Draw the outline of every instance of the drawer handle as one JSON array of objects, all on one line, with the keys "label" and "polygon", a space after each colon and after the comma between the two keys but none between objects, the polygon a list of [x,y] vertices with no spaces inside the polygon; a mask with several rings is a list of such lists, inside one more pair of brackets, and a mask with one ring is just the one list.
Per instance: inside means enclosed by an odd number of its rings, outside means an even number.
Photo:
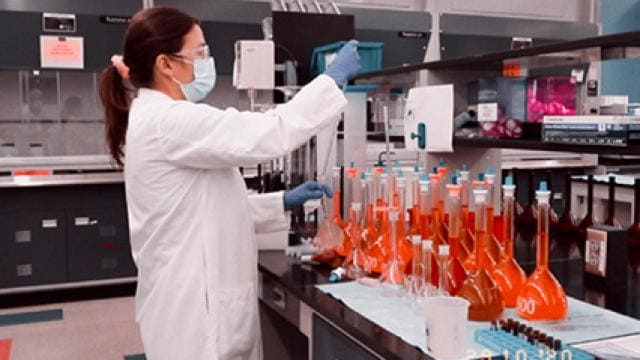
[{"label": "drawer handle", "polygon": [[51,228],[57,228],[58,224],[57,219],[43,219],[42,222],[42,228],[46,228],[44,229]]},{"label": "drawer handle", "polygon": [[75,226],[90,226],[98,224],[98,220],[92,220],[91,218],[87,217],[76,217],[74,220]]},{"label": "drawer handle", "polygon": [[283,290],[280,289],[276,287],[273,287],[272,291],[273,303],[278,307],[283,310],[285,310],[286,306],[286,295]]},{"label": "drawer handle", "polygon": [[32,276],[33,271],[32,264],[21,264],[16,266],[16,275],[19,277],[28,277]]},{"label": "drawer handle", "polygon": [[29,230],[19,230],[21,231],[16,231],[14,237],[15,243],[29,243],[32,241],[31,236],[31,231]]}]

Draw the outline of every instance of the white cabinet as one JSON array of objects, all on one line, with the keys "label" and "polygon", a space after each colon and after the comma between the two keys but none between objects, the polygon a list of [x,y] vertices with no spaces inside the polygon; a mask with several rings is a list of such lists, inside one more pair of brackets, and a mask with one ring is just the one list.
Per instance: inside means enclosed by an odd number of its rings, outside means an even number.
[{"label": "white cabinet", "polygon": [[470,15],[522,18],[532,19],[566,21],[573,22],[592,22],[596,4],[598,0],[522,0],[485,0],[481,1],[473,0],[428,0],[429,7],[434,8],[439,12],[444,13]]},{"label": "white cabinet", "polygon": [[402,10],[417,10],[421,9],[422,1],[418,0],[343,0],[334,2],[340,7],[344,6],[349,7],[381,8],[393,9]]}]

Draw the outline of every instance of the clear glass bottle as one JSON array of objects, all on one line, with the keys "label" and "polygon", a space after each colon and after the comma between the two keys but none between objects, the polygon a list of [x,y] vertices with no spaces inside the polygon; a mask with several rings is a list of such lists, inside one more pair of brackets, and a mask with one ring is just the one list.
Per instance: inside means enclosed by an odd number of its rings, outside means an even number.
[{"label": "clear glass bottle", "polygon": [[404,284],[404,270],[400,263],[398,248],[397,230],[399,226],[399,214],[398,209],[392,207],[389,211],[389,239],[391,247],[391,254],[385,270],[382,275],[383,282],[394,290],[400,290]]},{"label": "clear glass bottle", "polygon": [[557,320],[564,319],[567,313],[568,307],[566,295],[561,285],[548,268],[549,246],[549,203],[550,193],[548,190],[546,182],[542,181],[540,185],[539,189],[536,193],[537,202],[537,261],[536,268],[527,280],[517,300],[517,311],[519,316],[527,320]]},{"label": "clear glass bottle", "polygon": [[582,242],[586,241],[586,234],[587,228],[592,226],[597,225],[597,221],[593,213],[593,200],[594,202],[593,194],[593,190],[594,182],[593,175],[588,175],[587,182],[587,211],[585,215],[579,224],[578,228],[580,236]]},{"label": "clear glass bottle", "polygon": [[493,278],[500,288],[506,306],[512,308],[516,306],[517,297],[526,280],[526,274],[517,262],[514,257],[515,225],[514,227],[515,209],[515,194],[516,188],[513,182],[513,178],[509,176],[505,180],[503,187],[503,204],[502,208],[503,214],[503,235],[505,255],[492,273]]},{"label": "clear glass bottle", "polygon": [[486,248],[486,214],[487,189],[477,189],[473,192],[476,206],[475,217],[475,228],[477,268],[468,275],[457,295],[464,298],[470,302],[469,315],[469,320],[476,321],[493,321],[498,319],[502,315],[505,304],[500,289],[489,273],[487,259],[482,253]]},{"label": "clear glass bottle", "polygon": [[634,220],[633,224],[629,227],[629,247],[634,248],[640,247],[640,179],[636,178],[634,185]]},{"label": "clear glass bottle", "polygon": [[[448,287],[450,295],[456,295],[467,276],[467,272],[463,265],[463,260],[464,256],[460,242],[461,216],[461,204],[460,193],[463,186],[456,184],[447,184],[449,211],[449,219],[448,242],[450,249],[450,257],[447,259],[446,266],[447,277],[449,282]],[[457,182],[456,176],[452,181]]]},{"label": "clear glass bottle", "polygon": [[425,296],[432,296],[436,294],[435,290],[438,283],[438,277],[434,278],[433,274],[434,266],[434,261],[435,255],[433,249],[433,240],[422,240],[422,266],[423,282],[424,286],[423,290]]},{"label": "clear glass bottle", "polygon": [[572,202],[572,181],[571,174],[567,174],[565,180],[565,187],[564,200],[563,198],[564,207],[562,215],[561,215],[555,228],[555,232],[560,235],[560,238],[569,237],[573,235],[577,234],[578,228],[577,221],[572,211],[571,200]]},{"label": "clear glass bottle", "polygon": [[459,183],[462,187],[461,192],[461,219],[460,242],[466,255],[464,261],[473,252],[473,243],[469,235],[470,225],[470,212],[469,205],[470,183],[470,173],[466,165],[463,165],[462,169],[459,173],[459,177],[458,179]]},{"label": "clear glass bottle", "polygon": [[608,193],[608,214],[604,224],[610,226],[618,228],[622,228],[622,226],[615,216],[616,190],[616,176],[609,176]]}]

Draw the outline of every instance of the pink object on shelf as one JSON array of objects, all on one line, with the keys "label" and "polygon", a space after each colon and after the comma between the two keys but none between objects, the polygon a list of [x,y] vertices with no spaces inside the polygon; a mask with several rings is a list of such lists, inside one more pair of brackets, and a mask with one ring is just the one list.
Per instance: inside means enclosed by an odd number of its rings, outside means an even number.
[{"label": "pink object on shelf", "polygon": [[517,119],[500,117],[498,121],[492,122],[481,122],[481,128],[482,136],[488,138],[517,139],[521,137],[522,133],[522,127],[521,122]]},{"label": "pink object on shelf", "polygon": [[527,89],[527,121],[537,123],[542,122],[544,115],[576,115],[576,88],[574,78],[567,76],[549,76],[545,77],[533,78],[528,80]]}]

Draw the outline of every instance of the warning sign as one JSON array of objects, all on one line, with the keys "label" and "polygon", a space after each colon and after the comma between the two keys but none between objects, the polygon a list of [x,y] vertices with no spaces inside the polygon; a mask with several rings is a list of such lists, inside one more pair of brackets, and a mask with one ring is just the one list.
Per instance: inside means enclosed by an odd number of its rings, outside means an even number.
[{"label": "warning sign", "polygon": [[40,38],[41,64],[41,68],[84,69],[84,58],[83,37],[66,37],[42,35]]}]

